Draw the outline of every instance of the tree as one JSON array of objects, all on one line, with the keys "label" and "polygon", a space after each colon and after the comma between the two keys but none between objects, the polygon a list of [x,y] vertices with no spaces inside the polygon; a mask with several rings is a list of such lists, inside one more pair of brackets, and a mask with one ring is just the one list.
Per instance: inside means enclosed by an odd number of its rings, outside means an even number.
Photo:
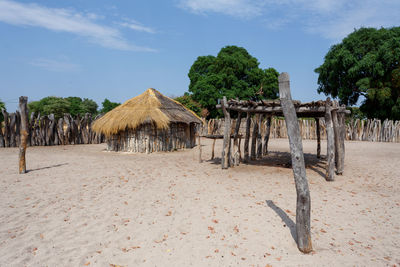
[{"label": "tree", "polygon": [[[264,70],[260,68],[258,60],[250,55],[244,48],[235,46],[227,46],[222,48],[216,57],[210,55],[198,57],[191,67],[188,75],[190,80],[189,90],[192,94],[193,100],[197,102],[209,111],[211,117],[215,117],[218,113],[215,107],[218,100],[225,96],[229,99],[230,98],[248,99],[253,98],[267,98],[274,99],[278,97],[278,72],[272,68]],[[257,95],[261,87],[263,93]]]},{"label": "tree", "polygon": [[5,104],[5,103],[1,101],[1,98],[0,101],[0,124],[4,119],[3,115],[1,111],[2,109],[6,109]]},{"label": "tree", "polygon": [[323,64],[314,71],[319,74],[318,83],[319,87],[317,92],[339,98],[341,104],[352,105],[356,104],[360,96],[366,97],[359,109],[370,118],[378,118],[383,119],[387,118],[396,120],[400,119],[400,67],[399,63],[400,55],[400,27],[374,29],[376,28],[360,28],[349,35],[339,44],[332,46],[326,55]]},{"label": "tree", "polygon": [[120,103],[114,102],[112,102],[106,98],[102,103],[102,110],[101,108],[100,113],[106,113],[110,111],[120,105]]},{"label": "tree", "polygon": [[194,112],[199,116],[201,116],[202,108],[200,104],[193,100],[192,96],[190,94],[186,93],[183,96],[177,97],[173,100],[175,100]]},{"label": "tree", "polygon": [[98,106],[96,102],[90,99],[84,98],[80,106],[80,114],[83,115],[87,113],[89,113],[93,115],[95,115],[97,114],[97,110]]},{"label": "tree", "polygon": [[81,105],[82,103],[82,99],[79,97],[68,97],[64,99],[69,102],[70,106],[69,109],[69,113],[74,117],[82,113]]}]

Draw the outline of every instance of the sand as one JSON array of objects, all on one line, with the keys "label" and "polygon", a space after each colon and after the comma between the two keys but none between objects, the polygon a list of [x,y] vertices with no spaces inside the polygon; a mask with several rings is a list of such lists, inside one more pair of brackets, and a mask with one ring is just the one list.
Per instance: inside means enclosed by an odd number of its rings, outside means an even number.
[{"label": "sand", "polygon": [[[310,186],[312,205],[311,217],[313,252],[307,256],[298,251],[295,240],[295,223],[296,195],[292,170],[284,166],[289,160],[289,148],[287,139],[271,139],[269,157],[252,165],[243,165],[223,171],[218,160],[210,161],[211,140],[202,140],[204,163],[197,162],[198,150],[194,149],[170,153],[136,154],[104,152],[105,144],[27,148],[27,174],[18,175],[18,148],[0,148],[0,266],[7,266],[270,266],[400,266],[400,143],[346,142],[345,173],[333,182],[326,182],[324,178],[324,162],[315,159],[316,142],[308,140],[303,142],[306,155],[307,175]],[[219,139],[215,155],[220,155],[221,143]],[[322,142],[322,154],[325,155],[326,143]]]}]

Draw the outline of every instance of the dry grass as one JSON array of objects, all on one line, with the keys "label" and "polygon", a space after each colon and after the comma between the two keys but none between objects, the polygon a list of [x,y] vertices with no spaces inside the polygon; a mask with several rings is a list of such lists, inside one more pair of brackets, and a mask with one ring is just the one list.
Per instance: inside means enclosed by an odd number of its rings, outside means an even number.
[{"label": "dry grass", "polygon": [[154,123],[158,129],[164,129],[168,128],[171,122],[196,123],[201,123],[200,118],[191,111],[187,109],[181,104],[163,95],[153,88],[150,88],[143,93],[129,100],[106,114],[102,117],[95,121],[92,127],[95,132],[102,133],[108,136],[116,134],[127,129],[134,129],[145,123]]}]

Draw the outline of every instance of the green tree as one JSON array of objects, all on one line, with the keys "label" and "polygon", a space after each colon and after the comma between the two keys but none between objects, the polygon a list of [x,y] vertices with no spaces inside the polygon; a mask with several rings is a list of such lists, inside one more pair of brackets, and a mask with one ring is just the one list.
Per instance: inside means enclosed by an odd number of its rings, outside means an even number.
[{"label": "green tree", "polygon": [[0,124],[4,119],[3,115],[1,111],[2,109],[6,109],[5,104],[5,103],[1,101],[1,98],[0,101]]},{"label": "green tree", "polygon": [[[227,46],[222,48],[216,57],[210,55],[198,57],[191,67],[188,75],[190,80],[189,90],[192,94],[193,100],[197,102],[209,111],[211,117],[216,117],[218,113],[215,107],[218,100],[224,96],[228,98],[250,99],[251,98],[266,98],[273,99],[278,97],[278,73],[275,69],[271,68],[264,70],[260,68],[258,60],[250,55],[244,48],[235,46]],[[263,94],[257,95],[261,87]]]},{"label": "green tree", "polygon": [[339,98],[341,104],[352,105],[356,104],[360,96],[366,97],[359,109],[370,118],[378,118],[383,119],[387,118],[396,120],[400,119],[400,68],[399,64],[400,54],[400,27],[376,29],[374,28],[360,28],[349,35],[339,44],[332,46],[325,57],[324,63],[314,71],[319,74],[318,83],[319,87],[317,92]]},{"label": "green tree", "polygon": [[97,110],[98,106],[96,102],[90,99],[84,98],[80,106],[80,114],[83,115],[87,113],[89,113],[93,115],[95,115],[97,114]]},{"label": "green tree", "polygon": [[120,103],[114,102],[112,102],[106,98],[102,103],[102,110],[101,108],[100,113],[106,113],[110,111],[116,107],[120,105]]},{"label": "green tree", "polygon": [[64,99],[69,102],[70,106],[69,109],[69,113],[74,117],[76,117],[78,114],[82,114],[82,99],[79,97],[68,97]]},{"label": "green tree", "polygon": [[183,96],[177,97],[173,100],[175,100],[194,112],[199,116],[201,116],[202,108],[200,104],[193,100],[192,96],[190,94],[186,93]]}]

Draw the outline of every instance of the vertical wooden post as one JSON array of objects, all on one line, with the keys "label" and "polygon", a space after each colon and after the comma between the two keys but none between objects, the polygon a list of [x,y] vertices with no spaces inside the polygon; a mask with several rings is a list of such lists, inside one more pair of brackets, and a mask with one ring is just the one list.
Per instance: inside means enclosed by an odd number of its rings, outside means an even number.
[{"label": "vertical wooden post", "polygon": [[10,134],[10,147],[16,147],[16,122],[17,118],[16,117],[16,113],[10,113],[10,122],[9,126]]},{"label": "vertical wooden post", "polygon": [[238,137],[240,128],[241,120],[242,113],[240,111],[238,114],[238,117],[236,121],[234,136],[234,156],[233,154],[234,161],[234,165],[239,166],[240,155],[240,151]]},{"label": "vertical wooden post", "polygon": [[338,112],[339,105],[337,101],[334,101],[334,108],[332,111],[332,118],[334,130],[334,134],[335,154],[335,158],[336,174],[339,174],[339,170],[343,169],[341,165],[342,161],[338,160],[341,158],[342,151],[341,150],[342,148],[340,144],[340,124],[338,119],[338,115],[337,110]]},{"label": "vertical wooden post", "polygon": [[221,104],[225,119],[225,124],[224,133],[223,146],[221,160],[222,169],[226,169],[229,167],[230,159],[229,151],[230,147],[230,139],[231,131],[230,133],[231,128],[230,123],[230,115],[229,110],[228,112],[226,108],[227,102],[226,97],[224,96]]},{"label": "vertical wooden post", "polygon": [[263,117],[264,117],[263,114],[259,114],[258,120],[258,124],[257,141],[257,151],[256,158],[258,159],[262,158],[262,143],[261,128]]},{"label": "vertical wooden post", "polygon": [[256,115],[253,121],[254,121],[253,125],[253,129],[251,141],[251,157],[250,155],[251,160],[255,160],[256,156],[256,144],[258,133],[258,129],[259,129],[258,125],[259,117],[261,115],[257,114]]},{"label": "vertical wooden post", "polygon": [[198,138],[199,154],[199,163],[202,163],[202,152],[201,141],[200,132],[200,128],[199,126]]},{"label": "vertical wooden post", "polygon": [[297,243],[299,250],[304,253],[308,253],[312,251],[312,246],[310,228],[310,210],[311,202],[309,188],[305,168],[302,141],[299,126],[295,109],[291,98],[289,76],[286,72],[279,75],[279,91],[282,109],[284,114],[290,146],[292,163],[297,196],[296,213],[296,221]]},{"label": "vertical wooden post", "polygon": [[326,101],[325,110],[325,119],[327,138],[327,157],[326,176],[326,180],[329,181],[334,181],[335,154],[334,141],[334,134],[332,118],[332,110],[331,101],[329,97],[328,97]]},{"label": "vertical wooden post", "polygon": [[249,162],[249,147],[250,131],[251,121],[251,117],[249,112],[247,112],[246,119],[246,131],[245,135],[244,150],[244,162],[247,163]]},{"label": "vertical wooden post", "polygon": [[8,112],[4,109],[2,109],[2,112],[4,120],[4,141],[5,147],[9,147],[10,146],[9,135],[10,135],[9,130],[10,132],[9,125],[9,117]]},{"label": "vertical wooden post", "polygon": [[263,148],[262,149],[263,153],[261,154],[266,155],[268,154],[268,144],[270,135],[271,123],[271,116],[269,116],[267,117],[266,126],[266,132],[264,138]]},{"label": "vertical wooden post", "polygon": [[321,158],[321,139],[320,122],[320,118],[315,118],[316,123],[316,127],[317,143],[317,158]]},{"label": "vertical wooden post", "polygon": [[338,160],[338,163],[337,174],[343,174],[344,168],[345,148],[345,142],[344,144],[346,132],[345,117],[345,113],[341,112],[342,113],[338,113],[339,129],[339,144],[340,152]]},{"label": "vertical wooden post", "polygon": [[216,140],[217,139],[213,138],[212,149],[211,160],[215,159],[214,158],[214,156],[215,144]]},{"label": "vertical wooden post", "polygon": [[29,99],[25,96],[21,96],[19,99],[19,106],[21,118],[21,124],[20,131],[21,141],[19,147],[19,173],[22,174],[26,173],[26,152],[28,133],[28,118],[27,99]]}]

